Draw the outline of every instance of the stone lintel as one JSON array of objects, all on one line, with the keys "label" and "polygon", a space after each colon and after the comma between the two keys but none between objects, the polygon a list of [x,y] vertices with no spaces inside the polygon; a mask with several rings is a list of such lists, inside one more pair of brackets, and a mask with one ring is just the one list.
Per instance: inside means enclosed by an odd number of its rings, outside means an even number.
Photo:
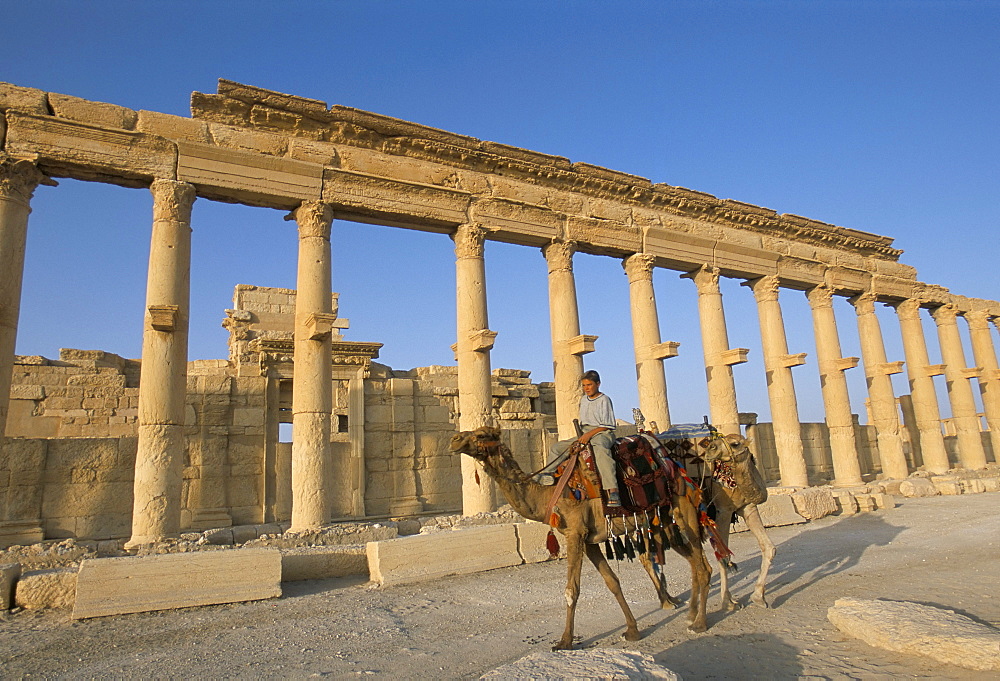
[{"label": "stone lintel", "polygon": [[789,368],[806,364],[806,358],[808,353],[798,353],[796,354],[789,354],[781,356],[777,358],[777,366]]},{"label": "stone lintel", "polygon": [[489,227],[492,239],[525,245],[542,247],[557,238],[564,222],[564,217],[548,208],[501,198],[492,198],[474,202],[472,208],[472,219]]},{"label": "stone lintel", "polygon": [[679,356],[678,349],[681,342],[667,341],[650,346],[648,353],[649,359],[662,360]]},{"label": "stone lintel", "polygon": [[929,365],[924,368],[924,372],[926,376],[930,377],[944,375],[945,371],[945,364],[936,364],[934,365]]},{"label": "stone lintel", "polygon": [[423,229],[448,227],[452,228],[467,223],[471,194],[467,192],[440,186],[376,176],[353,171],[326,168],[323,175],[322,200],[334,206],[336,217],[355,220],[367,218],[380,224],[387,220],[395,224]]},{"label": "stone lintel", "polygon": [[706,263],[714,264],[716,244],[714,240],[687,233],[673,232],[663,228],[651,228],[645,231],[645,252],[655,257],[657,266],[678,270],[687,271],[697,268]]},{"label": "stone lintel", "polygon": [[902,373],[905,362],[903,361],[895,361],[893,362],[889,362],[882,364],[879,368],[880,373],[887,376]]},{"label": "stone lintel", "polygon": [[732,366],[748,362],[748,355],[750,351],[748,348],[732,348],[727,350],[723,351],[718,354],[718,363],[725,366]]},{"label": "stone lintel", "polygon": [[565,342],[568,348],[570,354],[579,356],[593,352],[595,349],[595,343],[599,336],[582,334],[573,338],[567,339]]},{"label": "stone lintel", "polygon": [[150,324],[153,329],[166,332],[175,331],[180,310],[179,305],[149,305],[148,310],[150,317]]},{"label": "stone lintel", "polygon": [[177,179],[197,185],[199,195],[214,199],[239,202],[266,207],[295,209],[302,201],[319,201],[322,195],[323,183],[323,166],[302,161],[187,141],[178,141]]},{"label": "stone lintel", "polygon": [[130,187],[146,186],[154,179],[176,179],[177,149],[172,141],[140,132],[106,128],[51,116],[31,116],[7,111],[6,152],[12,156],[35,158],[40,168],[49,175],[73,177],[84,180],[97,180]]}]

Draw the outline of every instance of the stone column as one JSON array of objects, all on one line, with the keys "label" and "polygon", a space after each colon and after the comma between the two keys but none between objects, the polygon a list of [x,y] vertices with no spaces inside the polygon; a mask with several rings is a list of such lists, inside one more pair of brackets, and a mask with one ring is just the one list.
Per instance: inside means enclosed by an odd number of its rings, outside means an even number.
[{"label": "stone column", "polygon": [[823,284],[805,292],[811,306],[819,372],[825,409],[825,419],[829,433],[834,473],[834,485],[838,487],[849,487],[863,484],[854,431],[854,425],[847,383],[844,371],[858,365],[858,357],[843,358],[833,306],[833,290]]},{"label": "stone column", "polygon": [[182,471],[185,449],[184,423],[186,400],[187,352],[190,288],[191,209],[196,196],[193,185],[171,180],[155,180],[150,187],[153,198],[153,221],[147,283],[138,410],[138,441],[135,467],[132,535],[126,547],[131,548],[177,534],[180,529]]},{"label": "stone column", "polygon": [[952,411],[952,419],[955,425],[961,466],[968,469],[983,469],[986,465],[986,455],[982,444],[980,422],[969,379],[978,377],[978,368],[967,368],[957,322],[957,310],[953,304],[948,303],[934,309],[932,315],[937,325],[945,378]]},{"label": "stone column", "polygon": [[976,365],[980,368],[979,385],[993,453],[994,461],[1000,462],[1000,369],[989,323],[991,315],[984,310],[976,310],[963,313],[969,325],[971,342]]},{"label": "stone column", "polygon": [[24,160],[18,160],[0,152],[0,440],[4,436],[9,405],[25,256],[28,216],[30,212],[30,201],[38,184],[56,184],[38,170],[34,163]]},{"label": "stone column", "polygon": [[698,290],[698,304],[711,422],[723,434],[740,434],[740,429],[735,384],[732,366],[747,361],[748,348],[730,348],[721,292],[719,284],[719,269],[706,265],[699,269],[681,276],[693,280]]},{"label": "stone column", "polygon": [[782,314],[779,302],[779,278],[775,275],[769,275],[744,283],[752,289],[757,303],[772,420],[782,486],[808,487],[808,479],[791,368],[805,363],[805,353],[789,355]]},{"label": "stone column", "polygon": [[332,351],[331,347],[335,316],[332,309],[332,298],[330,237],[333,213],[329,205],[318,202],[304,202],[285,219],[294,219],[298,227],[298,259],[295,315],[292,408],[293,437],[292,444],[292,497],[291,532],[318,528],[329,521],[330,513],[327,500],[329,462],[331,458],[331,424],[333,404]]},{"label": "stone column", "polygon": [[583,371],[582,355],[593,351],[596,336],[581,335],[575,281],[572,266],[572,259],[575,252],[575,242],[555,240],[542,249],[548,265],[548,287],[557,420],[560,440],[577,436],[572,421],[577,417],[579,404],[582,393],[580,382]]},{"label": "stone column", "polygon": [[930,365],[920,313],[920,300],[908,299],[894,304],[899,318],[913,411],[919,438],[919,445],[924,467],[930,473],[946,473],[950,467],[942,431],[936,391],[932,376],[943,374],[943,365]]},{"label": "stone column", "polygon": [[[459,429],[465,431],[492,424],[492,387],[490,354],[497,333],[488,329],[487,299],[484,251],[486,231],[481,225],[465,224],[458,227],[454,235],[456,260],[457,334],[456,352],[458,360]],[[461,456],[463,484],[463,514],[468,515],[494,510],[496,506],[494,486],[479,464],[469,456]]]},{"label": "stone column", "polygon": [[678,342],[661,343],[661,338],[652,277],[655,257],[647,254],[635,254],[623,260],[623,266],[628,277],[636,373],[640,408],[647,421],[655,422],[660,430],[669,428],[670,421],[666,381],[663,364],[664,359],[677,356]]},{"label": "stone column", "polygon": [[875,428],[883,477],[898,479],[906,478],[909,473],[900,430],[899,412],[896,403],[890,376],[902,371],[902,362],[889,363],[886,357],[883,338],[874,307],[876,297],[871,293],[865,292],[849,299],[857,312],[860,343],[869,396],[872,421]]}]

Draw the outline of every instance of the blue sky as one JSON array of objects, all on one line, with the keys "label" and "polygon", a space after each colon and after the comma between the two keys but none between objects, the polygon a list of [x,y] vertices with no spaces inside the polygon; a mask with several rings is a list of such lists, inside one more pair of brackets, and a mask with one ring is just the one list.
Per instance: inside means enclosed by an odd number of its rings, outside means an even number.
[{"label": "blue sky", "polygon": [[[192,1],[71,2],[0,0],[5,29],[0,81],[143,109],[188,116],[191,91],[214,92],[220,77],[608,167],[664,182],[894,238],[920,279],[974,297],[1000,299],[996,268],[1000,186],[1000,2],[923,1],[561,2],[483,1],[252,2]],[[57,188],[39,187],[33,200],[17,353],[56,357],[60,347],[108,350],[129,357],[139,356],[151,206],[149,191],[62,180]],[[352,321],[346,339],[385,342],[381,360],[397,369],[454,362],[448,347],[454,342],[454,259],[451,241],[442,235],[339,222],[333,229],[333,287],[341,293],[341,314]],[[224,358],[227,336],[220,323],[237,283],[295,287],[295,230],[279,211],[197,201],[193,218],[191,359]],[[552,380],[544,260],[538,250],[490,242],[486,251],[491,328],[499,333],[492,366],[531,369],[534,380]],[[601,336],[586,365],[601,371],[621,417],[636,403],[627,282],[617,260],[583,255],[576,260],[582,332]],[[700,420],[707,408],[694,285],[668,269],[655,274],[663,340],[681,341],[681,356],[665,363],[674,421]],[[751,348],[751,362],[735,367],[740,410],[768,414],[755,307],[750,291],[729,279],[723,285],[732,346]],[[808,306],[800,291],[781,293],[791,352],[815,354]],[[815,362],[794,370],[802,420],[822,421],[823,411]],[[859,355],[854,310],[842,298],[836,302],[844,355]],[[889,360],[904,359],[893,312],[879,309]],[[853,408],[864,417],[865,386],[861,368],[848,372]],[[926,325],[932,360],[939,353],[932,323]],[[895,377],[897,395],[906,391],[904,378]]]}]

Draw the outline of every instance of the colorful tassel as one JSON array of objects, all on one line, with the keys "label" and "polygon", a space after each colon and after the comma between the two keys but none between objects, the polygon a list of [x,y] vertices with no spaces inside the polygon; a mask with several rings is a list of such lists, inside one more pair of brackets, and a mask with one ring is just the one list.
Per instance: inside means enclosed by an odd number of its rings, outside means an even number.
[{"label": "colorful tassel", "polygon": [[546,546],[551,558],[558,558],[560,550],[560,545],[553,531],[550,529],[547,536],[546,542]]}]

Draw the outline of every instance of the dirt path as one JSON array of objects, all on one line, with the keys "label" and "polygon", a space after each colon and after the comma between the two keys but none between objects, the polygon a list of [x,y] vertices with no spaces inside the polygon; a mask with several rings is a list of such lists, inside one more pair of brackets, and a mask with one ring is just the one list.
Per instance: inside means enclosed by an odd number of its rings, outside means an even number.
[{"label": "dirt path", "polygon": [[[183,677],[224,678],[391,677],[399,679],[471,679],[534,651],[547,650],[563,630],[565,561],[511,568],[417,585],[372,590],[359,581],[329,580],[286,584],[283,599],[71,622],[64,612],[24,612],[0,619],[0,675],[4,678],[142,678]],[[645,639],[635,643],[621,641],[623,617],[597,574],[586,564],[576,630],[582,647],[616,647],[645,652],[689,681],[700,679],[896,679],[900,678],[983,679],[985,674],[876,649],[844,635],[826,620],[826,610],[840,596],[905,600],[946,607],[993,625],[1000,623],[1000,493],[902,500],[896,509],[771,530],[778,549],[770,586],[772,610],[749,607],[734,613],[717,612],[717,581],[710,597],[709,632],[697,636],[685,630],[685,610],[658,610],[648,579],[637,564],[622,563],[619,573]],[[734,594],[747,598],[760,558],[751,536],[743,532],[731,541],[742,569],[734,578]],[[687,594],[687,564],[675,555],[666,568],[673,590]]]}]

